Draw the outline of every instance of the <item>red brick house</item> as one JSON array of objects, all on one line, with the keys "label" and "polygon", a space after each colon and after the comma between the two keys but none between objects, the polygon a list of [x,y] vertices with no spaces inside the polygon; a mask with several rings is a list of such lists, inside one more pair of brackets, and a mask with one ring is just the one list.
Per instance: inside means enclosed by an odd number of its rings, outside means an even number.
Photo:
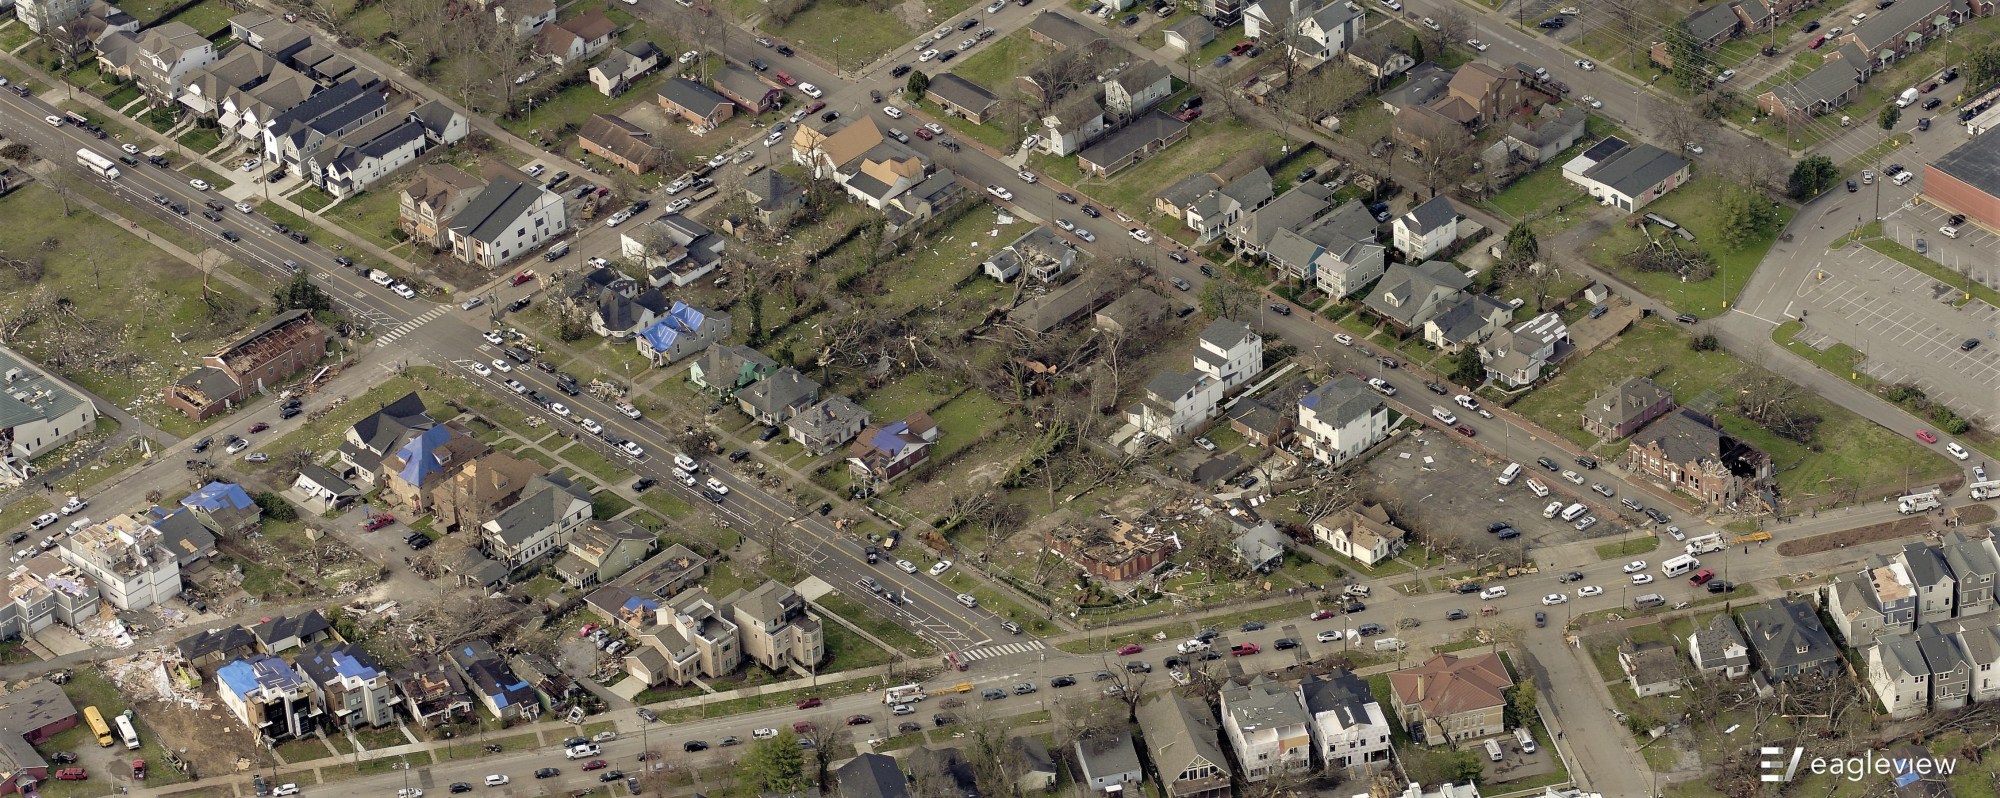
[{"label": "red brick house", "polygon": [[862,431],[849,448],[848,464],[857,481],[863,484],[882,486],[927,460],[939,433],[937,426],[926,414],[919,412],[901,421],[870,427]]},{"label": "red brick house", "polygon": [[1727,507],[1743,503],[1771,505],[1776,500],[1770,492],[1774,473],[1768,454],[1722,430],[1713,420],[1684,407],[1657,420],[1636,435],[1626,455],[1628,468],[1706,503]]},{"label": "red brick house", "polygon": [[1581,414],[1583,429],[1608,441],[1627,437],[1674,408],[1674,399],[1671,393],[1644,377],[1632,377],[1612,387],[1590,401]]},{"label": "red brick house", "polygon": [[275,389],[295,373],[312,365],[325,355],[329,332],[305,310],[291,310],[277,315],[256,329],[202,359],[202,364],[166,388],[165,402],[194,420],[204,420],[245,400],[253,393]]},{"label": "red brick house", "polygon": [[1179,549],[1170,534],[1143,528],[1121,519],[1105,523],[1093,519],[1062,524],[1048,533],[1047,540],[1051,549],[1094,576],[1111,581],[1126,581],[1137,578],[1163,563]]}]

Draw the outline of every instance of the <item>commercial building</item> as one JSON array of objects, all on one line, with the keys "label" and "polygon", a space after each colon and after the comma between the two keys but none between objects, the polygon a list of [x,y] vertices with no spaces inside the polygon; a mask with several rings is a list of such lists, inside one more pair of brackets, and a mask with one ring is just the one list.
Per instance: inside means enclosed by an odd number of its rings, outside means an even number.
[{"label": "commercial building", "polygon": [[33,475],[32,460],[65,444],[93,429],[97,414],[95,406],[85,395],[8,348],[0,347],[0,484],[19,483]]}]

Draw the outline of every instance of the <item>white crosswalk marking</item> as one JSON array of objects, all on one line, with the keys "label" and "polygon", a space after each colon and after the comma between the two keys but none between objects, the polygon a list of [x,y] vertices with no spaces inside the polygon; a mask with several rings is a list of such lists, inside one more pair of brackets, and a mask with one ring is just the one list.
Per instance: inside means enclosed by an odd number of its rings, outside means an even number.
[{"label": "white crosswalk marking", "polygon": [[1045,649],[1046,645],[1038,640],[983,647],[966,652],[959,656],[962,661],[976,661],[982,659],[1037,651]]},{"label": "white crosswalk marking", "polygon": [[445,314],[449,311],[448,307],[441,305],[385,333],[378,341],[378,347],[386,346],[420,326]]}]

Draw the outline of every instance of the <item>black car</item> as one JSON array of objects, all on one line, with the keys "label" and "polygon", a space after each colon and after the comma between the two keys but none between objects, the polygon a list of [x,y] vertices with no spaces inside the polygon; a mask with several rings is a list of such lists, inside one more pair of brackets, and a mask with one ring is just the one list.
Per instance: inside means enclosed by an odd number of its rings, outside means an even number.
[{"label": "black car", "polygon": [[685,752],[696,752],[708,749],[709,745],[705,741],[697,740],[690,740],[685,742],[683,747]]},{"label": "black car", "polygon": [[1077,200],[1074,196],[1066,192],[1061,192],[1056,195],[1056,198],[1060,201],[1066,204],[1076,204]]},{"label": "black car", "polygon": [[1358,633],[1364,637],[1379,635],[1386,632],[1386,628],[1376,623],[1364,623],[1358,629]]},{"label": "black car", "polygon": [[1462,620],[1468,617],[1468,613],[1461,609],[1451,609],[1446,614],[1445,619],[1453,621]]},{"label": "black car", "polygon": [[1559,577],[1559,582],[1566,584],[1582,580],[1586,577],[1581,571],[1571,571]]},{"label": "black car", "polygon": [[302,245],[310,243],[307,235],[297,231],[293,231],[287,235],[288,238]]},{"label": "black car", "polygon": [[840,117],[840,113],[836,110],[828,110],[819,117],[824,122],[832,122]]},{"label": "black car", "polygon": [[213,445],[213,437],[204,437],[196,442],[192,447],[192,451],[198,453],[204,452]]},{"label": "black car", "polygon": [[936,727],[942,727],[950,724],[954,722],[955,718],[948,713],[939,713],[933,715],[933,722]]},{"label": "black car", "polygon": [[1555,17],[1538,23],[1538,27],[1545,29],[1560,29],[1566,27],[1567,19],[1560,17]]},{"label": "black car", "polygon": [[1309,180],[1317,175],[1317,168],[1309,167],[1302,170],[1297,177],[1297,181],[1301,182]]},{"label": "black car", "polygon": [[567,181],[571,177],[571,173],[567,172],[565,169],[554,174],[545,184],[547,188],[552,189]]},{"label": "black car", "polygon": [[776,52],[783,56],[789,57],[794,55],[795,51],[787,45],[780,44],[774,48]]},{"label": "black car", "polygon": [[1101,212],[1092,206],[1088,205],[1084,205],[1079,209],[1083,214],[1092,218],[1101,218]]},{"label": "black car", "polygon": [[220,223],[223,219],[213,211],[204,210],[200,215],[206,219],[213,222]]},{"label": "black car", "polygon": [[1454,588],[1455,592],[1461,594],[1469,594],[1478,592],[1482,586],[1476,583],[1463,583]]},{"label": "black car", "polygon": [[535,778],[542,779],[555,777],[560,775],[560,769],[552,767],[546,767],[535,770],[534,774]]},{"label": "black car", "polygon": [[778,437],[783,433],[783,429],[775,426],[769,426],[759,436],[759,441],[764,442],[768,442]]},{"label": "black car", "polygon": [[1244,477],[1237,482],[1237,486],[1242,489],[1248,489],[1258,484],[1259,478],[1254,475],[1250,475]]},{"label": "black car", "polygon": [[1380,364],[1386,368],[1391,369],[1396,369],[1400,367],[1400,363],[1394,359],[1384,356],[1377,359]]},{"label": "black car", "polygon": [[1809,33],[1817,30],[1821,27],[1821,23],[1817,21],[1811,21],[1802,28],[1802,32]]},{"label": "black car", "polygon": [[1273,642],[1273,648],[1276,650],[1287,650],[1299,647],[1301,642],[1296,639],[1292,638],[1281,638]]},{"label": "black car", "polygon": [[1221,636],[1220,631],[1211,627],[1200,630],[1196,636],[1197,639],[1204,643],[1208,643]]},{"label": "black car", "polygon": [[643,707],[636,710],[636,714],[642,719],[650,723],[658,721],[658,716],[654,711]]},{"label": "black car", "polygon": [[1664,524],[1669,523],[1670,519],[1668,515],[1659,509],[1648,507],[1643,513],[1657,523]]},{"label": "black car", "polygon": [[1942,77],[1940,82],[1949,83],[1957,79],[1959,75],[1958,69],[1953,68],[1946,72]]},{"label": "black car", "polygon": [[1949,226],[1960,226],[1964,224],[1967,218],[1962,214],[1954,214],[1949,217],[1948,222]]},{"label": "black car", "polygon": [[1595,458],[1588,455],[1578,455],[1573,459],[1577,464],[1586,469],[1596,469],[1600,462]]},{"label": "black car", "polygon": [[643,212],[650,207],[650,201],[642,199],[635,202],[628,210],[635,215]]},{"label": "black car", "polygon": [[1546,613],[1542,611],[1537,611],[1535,614],[1537,628],[1542,628],[1546,626],[1547,618]]},{"label": "black car", "polygon": [[1425,382],[1424,387],[1431,392],[1441,396],[1449,394],[1449,389],[1442,385],[1434,382]]},{"label": "black car", "polygon": [[823,502],[819,507],[817,511],[822,516],[826,516],[831,512],[832,506],[829,502]]},{"label": "black car", "polygon": [[767,71],[769,67],[768,64],[760,59],[751,59],[747,64],[754,70],[760,72]]},{"label": "black car", "polygon": [[1981,345],[1979,339],[1975,338],[1969,338],[1962,341],[1959,348],[1964,352],[1969,352]]},{"label": "black car", "polygon": [[1721,580],[1712,580],[1707,585],[1707,590],[1711,593],[1719,593],[1732,592],[1736,587],[1732,582]]},{"label": "black car", "polygon": [[1365,603],[1357,600],[1348,602],[1344,607],[1342,611],[1346,614],[1357,614],[1365,611],[1367,607]]},{"label": "black car", "polygon": [[1139,673],[1151,673],[1152,667],[1149,663],[1142,661],[1133,661],[1126,664],[1126,668],[1128,672]]},{"label": "black car", "polygon": [[224,230],[219,233],[223,239],[230,242],[239,242],[241,239],[240,235],[230,230]]},{"label": "black car", "polygon": [[936,58],[940,63],[947,62],[957,57],[958,53],[957,49],[948,49],[941,52]]},{"label": "black car", "polygon": [[1259,631],[1267,628],[1263,622],[1251,621],[1241,624],[1240,631],[1247,632]]},{"label": "black car", "polygon": [[625,774],[620,770],[610,770],[600,774],[599,779],[600,783],[609,783],[618,781],[625,778]]},{"label": "black car", "polygon": [[463,782],[456,782],[451,784],[448,791],[454,794],[469,792],[473,790],[473,785]]},{"label": "black car", "polygon": [[1051,688],[1057,688],[1071,686],[1077,683],[1074,677],[1064,675],[1056,677],[1051,680]]},{"label": "black car", "polygon": [[1681,323],[1688,324],[1696,324],[1700,319],[1695,314],[1687,313],[1677,315],[1676,320]]},{"label": "black car", "polygon": [[1139,17],[1136,15],[1129,15],[1121,21],[1121,24],[1125,26],[1130,26],[1134,25],[1139,21]]},{"label": "black car", "polygon": [[1551,473],[1559,472],[1560,468],[1559,464],[1551,458],[1545,457],[1538,457],[1536,463]]},{"label": "black car", "polygon": [[912,71],[912,66],[906,62],[898,65],[891,70],[891,74],[892,78],[900,78]]},{"label": "black car", "polygon": [[172,203],[171,208],[176,214],[186,216],[189,211],[189,207],[182,203]]},{"label": "black car", "polygon": [[632,489],[635,492],[642,492],[656,485],[658,481],[651,478],[640,478],[633,484]]},{"label": "black car", "polygon": [[1939,98],[1933,97],[1925,101],[1922,107],[1925,110],[1933,110],[1942,104],[1942,100]]},{"label": "black car", "polygon": [[878,90],[871,89],[869,93],[872,103],[881,103],[884,98],[883,94]]},{"label": "black car", "polygon": [[280,419],[289,419],[301,414],[301,409],[296,407],[288,407],[281,409]]},{"label": "black car", "polygon": [[1858,183],[1852,179],[1846,180],[1846,188],[1848,193],[1856,193],[1859,189]]},{"label": "black car", "polygon": [[969,30],[979,24],[979,21],[977,17],[969,17],[958,25],[958,30]]},{"label": "black car", "polygon": [[506,312],[513,312],[521,310],[529,306],[531,299],[530,297],[522,297],[506,305]]},{"label": "black car", "polygon": [[731,462],[740,462],[746,459],[750,456],[750,452],[746,449],[739,449],[729,454],[727,459]]},{"label": "black car", "polygon": [[9,538],[9,545],[19,544],[28,538],[28,532],[24,531],[16,533]]},{"label": "black car", "polygon": [[702,493],[704,498],[715,504],[722,504],[725,500],[725,496],[718,492],[708,488],[703,488]]},{"label": "black car", "polygon": [[1169,254],[1169,259],[1181,264],[1185,264],[1189,262],[1188,256],[1182,252],[1176,251]]}]

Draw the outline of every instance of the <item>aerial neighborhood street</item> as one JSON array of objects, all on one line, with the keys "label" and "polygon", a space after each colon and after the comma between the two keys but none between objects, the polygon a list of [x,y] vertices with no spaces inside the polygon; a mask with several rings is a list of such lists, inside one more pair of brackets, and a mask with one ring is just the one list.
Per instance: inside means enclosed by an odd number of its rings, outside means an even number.
[{"label": "aerial neighborhood street", "polygon": [[1602,0],[963,0],[900,4],[834,0],[13,0],[0,18],[0,555],[0,795],[792,795],[931,798],[1016,794],[1376,798],[1994,795],[2000,720],[2000,477],[2000,144],[2000,15],[1982,1]]}]

